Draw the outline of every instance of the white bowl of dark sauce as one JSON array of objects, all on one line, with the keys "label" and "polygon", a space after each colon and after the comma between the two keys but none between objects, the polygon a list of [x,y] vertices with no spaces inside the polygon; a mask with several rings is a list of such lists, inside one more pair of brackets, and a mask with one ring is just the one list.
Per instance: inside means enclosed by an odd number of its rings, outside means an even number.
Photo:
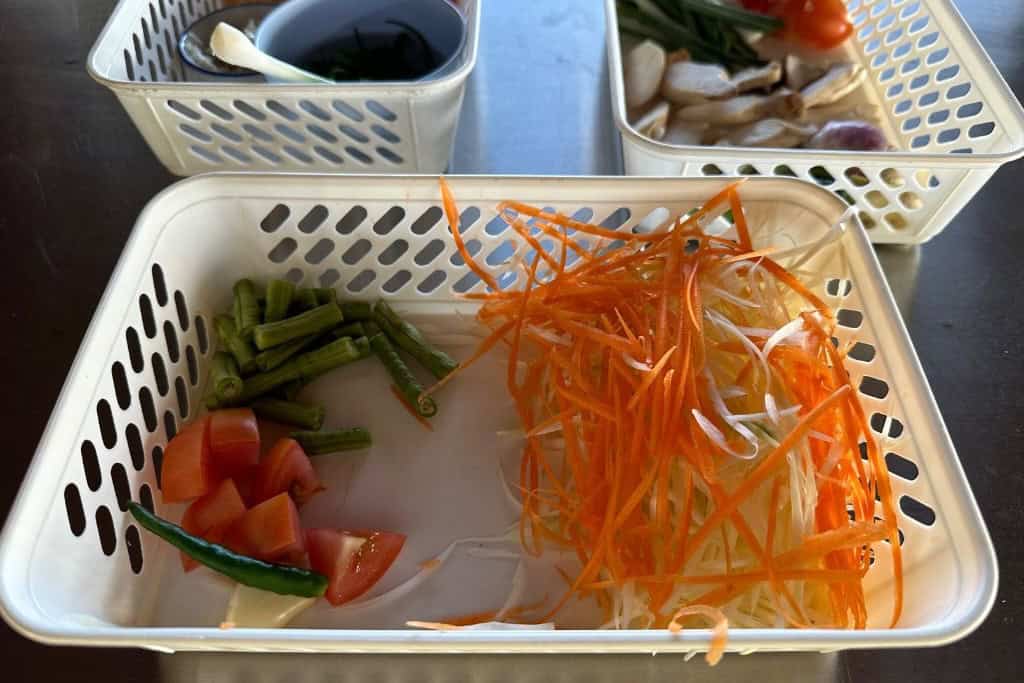
[{"label": "white bowl of dark sauce", "polygon": [[463,13],[447,0],[289,0],[272,11],[260,24],[255,43],[258,49],[276,58],[308,71],[338,82],[421,82],[441,78],[458,68],[467,30]]}]

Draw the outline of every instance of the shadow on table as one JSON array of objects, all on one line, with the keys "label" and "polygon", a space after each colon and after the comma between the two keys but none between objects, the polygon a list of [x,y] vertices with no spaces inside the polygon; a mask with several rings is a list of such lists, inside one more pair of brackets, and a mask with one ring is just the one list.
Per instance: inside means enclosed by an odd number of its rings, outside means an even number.
[{"label": "shadow on table", "polygon": [[613,683],[629,683],[755,681],[759,683],[824,683],[841,680],[838,655],[798,654],[727,655],[718,666],[710,669],[701,657],[686,662],[681,655],[367,655],[307,655],[181,653],[160,658],[161,680],[170,683],[407,683]]},{"label": "shadow on table", "polygon": [[911,312],[919,274],[921,257],[921,246],[876,245],[875,251],[894,297],[905,324],[909,325]]}]

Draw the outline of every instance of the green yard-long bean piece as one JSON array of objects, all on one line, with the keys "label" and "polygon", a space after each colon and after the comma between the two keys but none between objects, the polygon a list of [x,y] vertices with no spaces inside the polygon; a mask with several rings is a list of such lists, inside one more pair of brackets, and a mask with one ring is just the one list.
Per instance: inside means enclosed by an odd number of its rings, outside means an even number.
[{"label": "green yard-long bean piece", "polygon": [[343,314],[346,321],[359,321],[368,320],[373,317],[373,307],[370,302],[356,301],[339,302]]},{"label": "green yard-long bean piece", "polygon": [[217,351],[214,355],[211,362],[210,381],[212,392],[218,401],[229,402],[237,398],[241,393],[243,386],[243,381],[239,371],[237,362],[233,355],[225,351]]},{"label": "green yard-long bean piece", "polygon": [[437,379],[442,379],[458,367],[458,363],[447,354],[428,343],[419,330],[412,324],[404,320],[385,302],[379,301],[374,307],[374,319],[392,341],[412,356]]},{"label": "green yard-long bean piece", "polygon": [[387,369],[399,391],[421,417],[433,417],[437,411],[437,405],[431,397],[420,398],[424,389],[397,352],[383,332],[379,332],[369,339],[370,347]]},{"label": "green yard-long bean piece", "polygon": [[368,430],[360,427],[329,431],[299,431],[293,432],[289,435],[300,444],[307,455],[319,455],[337,452],[367,448],[372,445],[372,439]]},{"label": "green yard-long bean piece", "polygon": [[305,352],[294,357],[275,369],[246,378],[244,383],[243,390],[237,402],[243,404],[265,394],[278,387],[296,380],[308,381],[332,369],[361,358],[360,351],[350,338],[343,338],[331,342],[317,349]]},{"label": "green yard-long bean piece", "polygon": [[[366,330],[361,322],[350,322],[338,327],[331,331],[331,335],[335,338],[350,337],[354,339],[366,336]],[[345,314],[344,307],[342,305],[342,313],[346,320],[350,320]]]},{"label": "green yard-long bean piece", "polygon": [[318,404],[308,404],[269,398],[264,398],[253,402],[250,406],[258,417],[299,427],[305,430],[318,430],[322,427],[325,416],[325,407]]},{"label": "green yard-long bean piece", "polygon": [[307,288],[298,288],[293,295],[291,310],[293,314],[303,312],[314,308],[319,304],[314,290]]},{"label": "green yard-long bean piece", "polygon": [[255,287],[252,281],[246,278],[238,281],[233,286],[235,322],[238,333],[243,339],[250,339],[254,328],[260,323],[260,309]]},{"label": "green yard-long bean piece", "polygon": [[295,290],[294,284],[288,280],[274,279],[268,283],[266,291],[266,301],[263,322],[268,323],[276,322],[287,317]]},{"label": "green yard-long bean piece", "polygon": [[328,303],[314,308],[305,312],[279,321],[256,326],[253,332],[253,339],[257,349],[264,350],[309,335],[324,332],[340,324],[343,320],[341,310],[336,303]]},{"label": "green yard-long bean piece", "polygon": [[364,358],[368,357],[373,353],[368,338],[364,336],[355,338],[353,342],[360,354],[360,358]]},{"label": "green yard-long bean piece", "polygon": [[307,569],[269,563],[238,554],[225,547],[191,535],[178,526],[158,517],[137,503],[132,502],[127,505],[130,513],[141,526],[180,550],[196,561],[244,585],[284,595],[294,595],[302,597],[319,597],[323,595],[329,582],[325,576]]},{"label": "green yard-long bean piece", "polygon": [[313,288],[312,290],[319,305],[330,303],[337,303],[337,295],[335,290],[331,288]]},{"label": "green yard-long bean piece", "polygon": [[311,334],[271,348],[260,352],[255,358],[255,364],[257,369],[262,372],[274,369],[298,353],[316,343],[321,335]]},{"label": "green yard-long bean piece", "polygon": [[234,356],[240,371],[244,375],[253,372],[255,368],[255,358],[256,354],[250,342],[244,339],[238,334],[236,325],[232,317],[225,315],[217,315],[214,320],[215,330],[222,346]]}]

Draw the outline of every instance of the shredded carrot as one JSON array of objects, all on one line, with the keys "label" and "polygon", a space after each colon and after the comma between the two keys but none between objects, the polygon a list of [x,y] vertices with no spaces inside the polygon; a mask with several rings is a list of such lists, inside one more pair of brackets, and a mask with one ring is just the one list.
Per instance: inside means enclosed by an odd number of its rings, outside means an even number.
[{"label": "shredded carrot", "polygon": [[[835,316],[817,291],[788,269],[777,247],[756,245],[756,228],[747,220],[737,184],[725,186],[701,208],[666,221],[649,233],[607,228],[515,201],[501,202],[496,209],[530,253],[514,265],[526,273],[517,289],[498,290],[493,274],[472,258],[459,235],[458,213],[449,188],[442,184],[445,212],[465,265],[492,289],[468,297],[480,304],[477,317],[491,332],[465,364],[425,393],[433,393],[500,343],[510,355],[506,383],[525,436],[517,486],[522,494],[519,540],[527,552],[540,556],[551,543],[575,555],[580,568],[572,574],[558,567],[568,587],[541,619],[552,620],[572,598],[595,600],[612,626],[628,628],[647,623],[676,631],[700,618],[713,624],[709,662],[720,658],[730,620],[774,626],[777,618],[792,627],[865,628],[868,613],[862,582],[870,564],[869,546],[885,538],[893,545],[894,625],[902,607],[903,575],[893,494],[886,469],[844,365],[846,353],[831,344]],[[799,343],[786,341],[763,354],[770,337],[802,315]],[[707,234],[703,226],[728,208],[735,233]],[[885,522],[873,518],[877,492]],[[544,249],[539,233],[553,239],[554,248]],[[440,625],[449,629],[466,622],[460,618]],[[859,455],[866,440],[867,463]]]},{"label": "shredded carrot", "polygon": [[405,397],[397,387],[393,383],[390,387],[392,393],[410,415],[420,423],[420,425],[429,431],[434,431],[434,428],[429,421],[422,417],[407,401]]}]

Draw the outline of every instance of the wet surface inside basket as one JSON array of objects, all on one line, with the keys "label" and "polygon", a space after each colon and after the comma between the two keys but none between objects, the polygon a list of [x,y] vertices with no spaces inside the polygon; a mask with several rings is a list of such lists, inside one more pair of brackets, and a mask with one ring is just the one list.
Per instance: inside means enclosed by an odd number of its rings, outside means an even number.
[{"label": "wet surface inside basket", "polygon": [[[497,432],[517,428],[518,421],[504,385],[506,368],[499,354],[495,354],[469,370],[437,396],[439,413],[431,422],[435,431],[429,433],[400,406],[389,390],[389,377],[382,366],[372,358],[335,370],[306,388],[299,398],[324,404],[328,410],[324,429],[365,425],[373,434],[374,444],[369,450],[313,457],[315,467],[328,488],[300,511],[305,526],[398,530],[409,537],[396,563],[366,597],[382,594],[420,572],[420,564],[438,556],[451,542],[469,537],[500,537],[519,520],[498,470],[501,462],[517,464],[521,440]],[[466,543],[409,594],[377,607],[333,607],[321,600],[291,624],[300,628],[401,628],[407,620],[436,620],[501,608],[511,591],[517,560],[481,555],[489,550],[518,553],[518,538],[502,545]],[[185,575],[174,553],[168,553],[152,624],[164,626],[216,625],[223,621],[233,585],[205,568]],[[532,603],[561,589],[544,563],[530,563],[532,578],[523,603]],[[459,344],[446,347],[457,359],[471,354],[472,345]],[[276,432],[264,429],[264,438]]]}]

